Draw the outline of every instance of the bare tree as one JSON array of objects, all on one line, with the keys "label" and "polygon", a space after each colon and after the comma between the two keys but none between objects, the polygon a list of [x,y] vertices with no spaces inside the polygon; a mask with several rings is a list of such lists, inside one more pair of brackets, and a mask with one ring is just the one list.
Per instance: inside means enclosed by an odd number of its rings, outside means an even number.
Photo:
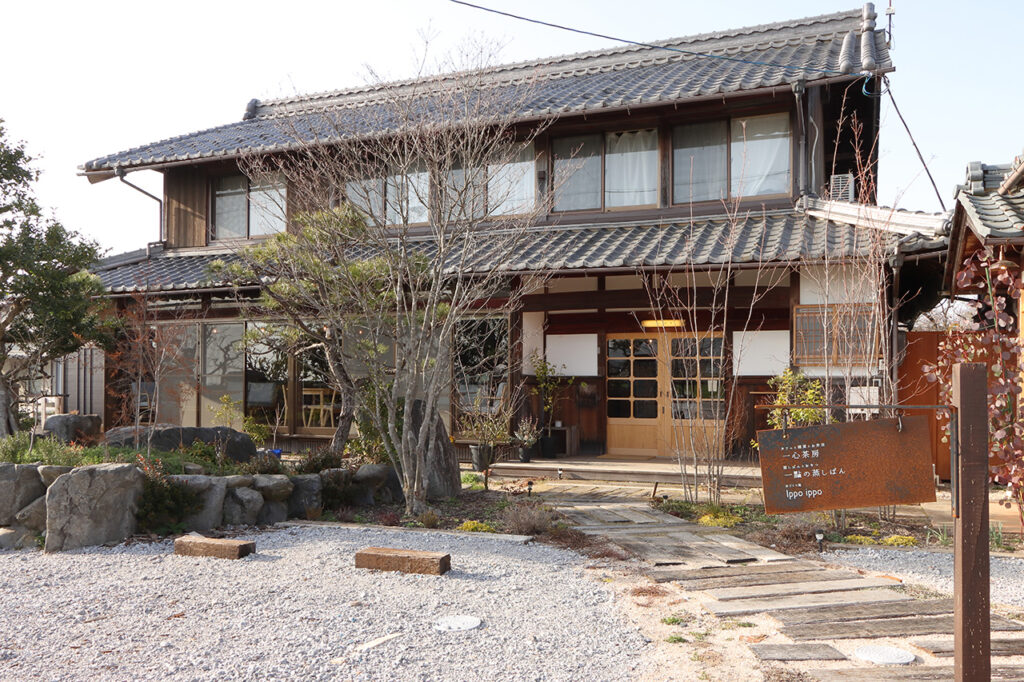
[{"label": "bare tree", "polygon": [[397,84],[374,82],[372,102],[357,109],[326,110],[313,125],[297,125],[295,116],[278,119],[294,143],[289,155],[247,157],[242,166],[255,184],[275,178],[287,184],[290,229],[254,249],[238,252],[243,265],[235,275],[262,283],[261,296],[249,312],[278,321],[293,349],[317,348],[325,359],[324,379],[339,395],[340,415],[332,446],[342,449],[358,404],[381,435],[401,476],[410,514],[424,511],[428,492],[450,496],[460,489],[457,462],[446,438],[442,415],[453,391],[451,357],[460,322],[483,315],[505,317],[515,311],[521,290],[503,268],[528,242],[530,227],[544,208],[534,195],[536,161],[532,143],[547,121],[521,125],[520,118],[531,84],[495,86],[488,77],[486,52],[477,52],[473,64],[443,64],[445,74]]}]

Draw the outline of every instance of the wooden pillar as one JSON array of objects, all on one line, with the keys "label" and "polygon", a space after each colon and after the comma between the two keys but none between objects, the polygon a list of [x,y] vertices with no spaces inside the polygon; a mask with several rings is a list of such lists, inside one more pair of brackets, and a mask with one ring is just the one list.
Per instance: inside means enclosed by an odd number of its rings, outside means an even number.
[{"label": "wooden pillar", "polygon": [[958,461],[953,463],[957,470],[957,488],[951,492],[957,497],[959,512],[955,520],[954,598],[955,602],[955,679],[959,682],[990,680],[990,593],[988,485],[989,479],[988,460],[987,367],[984,363],[962,363],[954,366],[952,390],[954,406],[958,414]]}]

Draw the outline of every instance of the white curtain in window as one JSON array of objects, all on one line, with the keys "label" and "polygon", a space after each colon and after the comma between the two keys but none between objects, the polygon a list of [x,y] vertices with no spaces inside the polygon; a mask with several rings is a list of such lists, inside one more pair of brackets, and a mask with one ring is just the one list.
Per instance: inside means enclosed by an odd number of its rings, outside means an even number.
[{"label": "white curtain in window", "polygon": [[488,169],[488,205],[490,215],[504,215],[528,213],[535,206],[535,157],[532,143],[520,151],[516,159],[510,163],[490,165]]},{"label": "white curtain in window", "polygon": [[631,132],[609,133],[606,137],[605,162],[605,207],[609,208],[657,204],[658,176],[658,161],[657,132],[652,129]]},{"label": "white curtain in window", "polygon": [[284,231],[286,226],[286,194],[285,185],[281,177],[265,179],[262,184],[252,184],[249,189],[250,215],[249,235],[252,237],[272,234]]},{"label": "white curtain in window", "polygon": [[788,113],[732,119],[731,142],[731,192],[734,197],[749,197],[773,194],[788,194],[790,190],[790,127]]},{"label": "white curtain in window", "polygon": [[680,204],[723,199],[728,196],[727,146],[727,121],[712,121],[676,127],[673,131],[673,203]]},{"label": "white curtain in window", "polygon": [[247,180],[243,175],[220,178],[216,184],[214,201],[214,239],[244,239],[246,235],[247,205],[246,206]]},{"label": "white curtain in window", "polygon": [[384,197],[383,192],[383,182],[380,178],[363,180],[349,181],[345,183],[345,195],[347,201],[368,216],[372,216],[380,220],[383,216]]},{"label": "white curtain in window", "polygon": [[404,175],[392,175],[387,178],[386,199],[387,223],[396,225],[424,223],[429,221],[427,205],[429,194],[429,174],[426,170],[410,171]]},{"label": "white curtain in window", "polygon": [[449,170],[447,183],[444,189],[445,220],[470,220],[482,217],[486,209],[486,186],[484,174],[481,170],[467,170],[460,167],[456,167]]},{"label": "white curtain in window", "polygon": [[558,211],[568,211],[601,208],[601,148],[602,140],[600,135],[586,135],[553,140],[555,198],[554,209]]}]

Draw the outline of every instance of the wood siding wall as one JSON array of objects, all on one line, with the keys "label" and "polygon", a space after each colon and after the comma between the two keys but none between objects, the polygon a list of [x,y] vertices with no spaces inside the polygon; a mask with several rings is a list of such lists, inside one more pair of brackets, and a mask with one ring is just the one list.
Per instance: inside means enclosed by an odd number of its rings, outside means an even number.
[{"label": "wood siding wall", "polygon": [[207,217],[209,204],[207,176],[193,167],[167,169],[164,175],[164,186],[166,231],[165,236],[168,248],[205,246],[207,242]]}]

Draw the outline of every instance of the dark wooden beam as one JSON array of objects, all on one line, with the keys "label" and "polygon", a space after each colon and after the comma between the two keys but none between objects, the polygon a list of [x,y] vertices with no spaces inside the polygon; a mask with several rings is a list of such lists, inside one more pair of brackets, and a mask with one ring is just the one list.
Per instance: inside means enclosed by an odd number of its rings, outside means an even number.
[{"label": "dark wooden beam", "polygon": [[[646,290],[614,290],[599,292],[593,291],[527,295],[522,298],[522,311],[540,311],[606,308],[625,308],[632,307],[644,310],[651,308],[651,298]],[[719,307],[727,303],[730,308],[749,308],[752,302],[759,308],[786,308],[789,304],[789,287],[779,287],[766,291],[762,288],[733,286],[727,291],[723,289],[717,291],[711,287],[702,287],[695,289],[684,287],[664,298],[666,302],[678,303],[687,307]]]}]

